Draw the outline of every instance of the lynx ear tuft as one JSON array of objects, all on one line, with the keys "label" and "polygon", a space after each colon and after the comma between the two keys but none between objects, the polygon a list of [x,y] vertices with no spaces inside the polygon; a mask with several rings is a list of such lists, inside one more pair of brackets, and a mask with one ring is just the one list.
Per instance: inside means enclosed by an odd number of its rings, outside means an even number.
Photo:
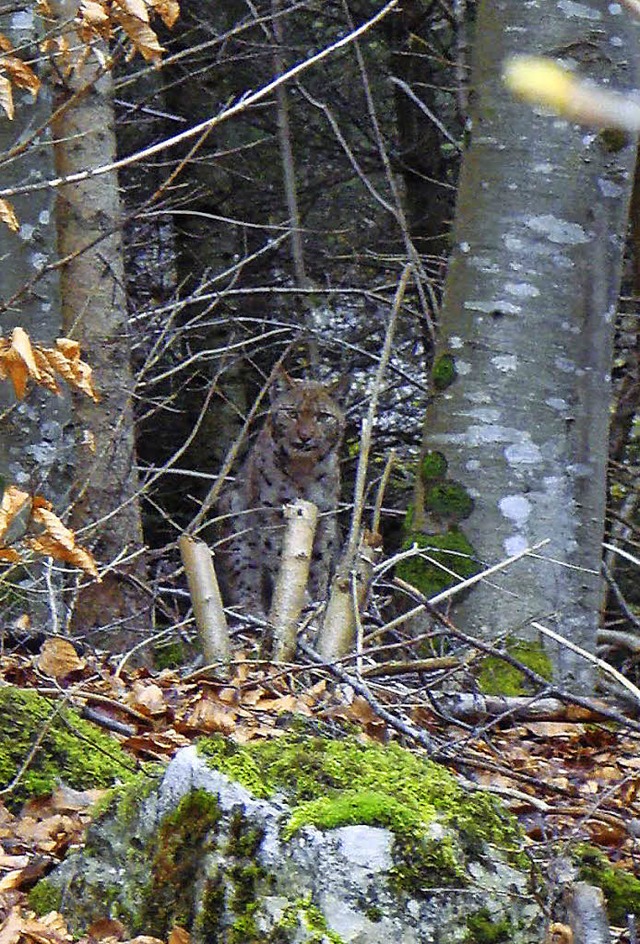
[{"label": "lynx ear tuft", "polygon": [[270,395],[272,402],[285,393],[293,389],[299,382],[290,376],[283,366],[279,366],[270,390]]}]

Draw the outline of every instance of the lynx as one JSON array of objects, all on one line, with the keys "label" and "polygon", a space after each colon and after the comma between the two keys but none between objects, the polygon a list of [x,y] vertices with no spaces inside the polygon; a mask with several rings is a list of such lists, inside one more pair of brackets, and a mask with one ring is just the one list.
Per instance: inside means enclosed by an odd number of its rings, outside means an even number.
[{"label": "lynx", "polygon": [[340,491],[339,452],[345,425],[344,413],[335,398],[345,386],[342,380],[329,385],[313,381],[293,380],[284,373],[266,421],[237,476],[236,482],[224,492],[219,503],[219,514],[225,516],[223,526],[225,537],[216,553],[225,603],[243,605],[244,611],[261,617],[268,613],[281,554],[283,523],[282,506],[299,498],[314,502],[320,513],[313,549],[309,581],[310,598],[316,600],[325,597],[338,548],[339,532],[336,514]]}]

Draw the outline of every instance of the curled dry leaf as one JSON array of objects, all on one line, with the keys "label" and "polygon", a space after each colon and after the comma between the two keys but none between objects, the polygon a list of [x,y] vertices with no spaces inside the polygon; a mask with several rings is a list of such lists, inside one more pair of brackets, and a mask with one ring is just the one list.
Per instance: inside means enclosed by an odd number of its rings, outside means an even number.
[{"label": "curled dry leaf", "polygon": [[9,119],[13,120],[15,112],[13,100],[13,96],[11,83],[7,76],[1,73],[0,74],[0,105]]},{"label": "curled dry leaf", "polygon": [[[0,220],[6,224],[12,232],[18,232],[20,225],[13,207],[9,202],[3,199],[0,199]],[[0,105],[2,104],[1,99],[2,91],[0,78]]]},{"label": "curled dry leaf", "polygon": [[92,370],[90,366],[81,360],[79,343],[69,338],[58,338],[55,350],[49,348],[44,351],[50,364],[65,380],[69,384],[92,398],[95,402],[99,402],[99,397],[93,385]]},{"label": "curled dry leaf", "polygon": [[32,519],[44,529],[43,533],[37,537],[28,540],[28,546],[37,553],[52,557],[57,560],[76,566],[100,581],[96,563],[90,552],[76,544],[74,532],[67,528],[50,509],[50,504],[43,499],[35,498]]},{"label": "curled dry leaf", "polygon": [[41,648],[37,661],[38,669],[45,674],[59,681],[64,680],[74,673],[80,672],[86,667],[86,662],[78,656],[74,647],[70,641],[59,637],[53,637],[45,640]]},{"label": "curled dry leaf", "polygon": [[180,14],[180,8],[177,0],[148,0],[149,5],[158,16],[160,16],[165,25],[169,28],[173,27],[178,19]]},{"label": "curled dry leaf", "polygon": [[92,370],[80,357],[80,348],[78,342],[65,338],[57,339],[55,348],[42,348],[32,345],[29,336],[22,328],[16,327],[12,333],[11,339],[0,338],[0,378],[10,380],[19,399],[24,397],[28,381],[31,380],[57,394],[61,393],[55,375],[60,376],[72,387],[84,393],[97,402],[99,397],[93,385]]},{"label": "curled dry leaf", "polygon": [[32,497],[30,494],[19,489],[15,485],[10,485],[5,488],[0,505],[0,540],[4,539],[11,525],[17,516],[23,509],[27,503],[31,503]]},{"label": "curled dry leaf", "polygon": [[13,385],[16,396],[21,400],[24,396],[28,379],[32,378],[37,381],[40,379],[40,373],[35,361],[29,337],[22,328],[17,327],[13,330],[11,340],[0,338],[0,378],[9,379]]}]

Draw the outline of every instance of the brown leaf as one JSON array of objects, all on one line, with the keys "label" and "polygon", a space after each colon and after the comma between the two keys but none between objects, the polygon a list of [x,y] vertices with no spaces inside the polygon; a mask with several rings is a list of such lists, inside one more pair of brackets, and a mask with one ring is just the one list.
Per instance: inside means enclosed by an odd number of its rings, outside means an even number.
[{"label": "brown leaf", "polygon": [[20,88],[24,88],[30,91],[35,98],[39,90],[41,84],[39,79],[30,67],[18,57],[10,55],[3,55],[0,60],[0,69],[7,73],[12,83]]},{"label": "brown leaf", "polygon": [[190,944],[191,937],[188,931],[180,926],[174,925],[169,935],[168,944]]},{"label": "brown leaf", "polygon": [[81,672],[86,666],[85,660],[79,658],[73,645],[67,640],[60,637],[47,638],[41,648],[37,661],[37,665],[41,672],[60,681],[75,673]]},{"label": "brown leaf", "polygon": [[13,907],[5,919],[0,926],[0,944],[15,944],[19,941],[22,931],[24,923],[18,907]]},{"label": "brown leaf", "polygon": [[167,709],[162,689],[157,685],[153,683],[147,683],[140,681],[136,681],[127,702],[137,710],[147,715],[152,715],[161,716],[165,714]]},{"label": "brown leaf", "polygon": [[164,49],[160,44],[155,33],[148,23],[148,12],[142,0],[120,0],[120,2],[114,2],[112,9],[114,18],[121,26],[133,44],[136,50],[140,52],[146,61],[159,62]]},{"label": "brown leaf", "polygon": [[126,935],[126,929],[124,925],[116,919],[110,918],[101,918],[91,924],[87,931],[88,938],[98,941],[108,938],[116,940],[123,940]]},{"label": "brown leaf", "polygon": [[44,533],[35,538],[31,538],[26,542],[31,549],[37,553],[68,563],[85,571],[99,581],[100,579],[95,560],[89,552],[76,544],[74,532],[64,526],[58,517],[46,506],[50,504],[42,499],[39,503],[34,501],[34,507],[32,517],[34,522],[41,525],[44,529]]}]

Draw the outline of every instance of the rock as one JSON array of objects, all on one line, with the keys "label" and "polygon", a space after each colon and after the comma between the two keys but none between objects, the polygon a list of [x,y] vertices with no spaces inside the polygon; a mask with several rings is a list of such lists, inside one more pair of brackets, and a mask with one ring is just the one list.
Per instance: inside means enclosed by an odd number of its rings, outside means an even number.
[{"label": "rock", "polygon": [[80,933],[99,917],[118,917],[132,934],[145,933],[164,938],[175,924],[189,930],[193,944],[220,942],[227,944],[386,944],[390,941],[415,944],[497,941],[540,944],[544,921],[522,859],[522,837],[515,821],[484,793],[465,794],[446,770],[396,746],[361,745],[356,739],[333,740],[287,735],[281,740],[239,748],[220,739],[179,751],[159,783],[127,789],[91,828],[85,850],[71,856],[43,882],[42,900],[50,903],[52,890],[59,892],[66,917]]}]

